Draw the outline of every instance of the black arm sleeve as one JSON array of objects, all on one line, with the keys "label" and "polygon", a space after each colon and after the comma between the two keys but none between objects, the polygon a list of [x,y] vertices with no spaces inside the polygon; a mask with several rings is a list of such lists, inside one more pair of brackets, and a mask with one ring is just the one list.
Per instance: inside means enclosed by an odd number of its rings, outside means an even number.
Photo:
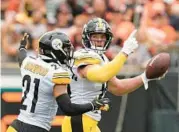
[{"label": "black arm sleeve", "polygon": [[66,115],[70,116],[74,116],[82,114],[89,111],[93,110],[93,105],[92,107],[91,103],[83,104],[77,104],[71,103],[71,101],[68,94],[63,94],[59,96],[56,98],[56,100],[61,109]]},{"label": "black arm sleeve", "polygon": [[20,50],[19,48],[18,59],[19,64],[20,68],[23,61],[27,56],[27,52],[26,49],[22,48]]}]

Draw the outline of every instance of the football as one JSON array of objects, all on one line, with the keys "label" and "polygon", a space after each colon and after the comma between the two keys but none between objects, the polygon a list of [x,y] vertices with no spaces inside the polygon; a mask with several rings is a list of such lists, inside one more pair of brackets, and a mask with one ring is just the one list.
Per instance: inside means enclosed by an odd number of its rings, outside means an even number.
[{"label": "football", "polygon": [[149,61],[148,65],[147,63],[146,72],[146,77],[149,79],[157,78],[161,76],[168,70],[170,63],[170,55],[167,53],[160,53],[156,55]]}]

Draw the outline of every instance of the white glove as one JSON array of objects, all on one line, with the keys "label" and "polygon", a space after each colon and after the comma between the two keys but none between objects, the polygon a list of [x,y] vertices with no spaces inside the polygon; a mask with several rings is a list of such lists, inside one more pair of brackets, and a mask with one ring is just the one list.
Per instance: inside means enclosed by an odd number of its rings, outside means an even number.
[{"label": "white glove", "polygon": [[128,38],[124,43],[124,45],[122,49],[122,52],[126,53],[128,55],[132,53],[133,51],[134,53],[134,50],[138,48],[138,43],[135,37],[135,35],[137,31],[136,28],[130,35]]},{"label": "white glove", "polygon": [[149,79],[146,77],[146,72],[142,73],[141,76],[142,80],[144,84],[145,90],[149,89],[148,88],[148,82],[154,80],[162,80],[160,79],[164,78],[168,71],[166,71],[163,75],[157,78]]}]

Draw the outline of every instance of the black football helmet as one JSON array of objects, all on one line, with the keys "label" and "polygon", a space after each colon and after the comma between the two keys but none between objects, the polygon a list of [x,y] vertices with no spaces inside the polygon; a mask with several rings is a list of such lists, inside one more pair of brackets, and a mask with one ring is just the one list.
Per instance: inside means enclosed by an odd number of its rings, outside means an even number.
[{"label": "black football helmet", "polygon": [[[113,35],[111,31],[111,29],[109,25],[104,19],[98,18],[93,18],[93,19],[89,21],[86,25],[84,25],[82,36],[82,42],[85,48],[91,49],[97,51],[99,53],[103,53],[108,49],[113,37]],[[90,36],[91,34],[95,34],[98,33],[104,33],[106,36],[106,41],[103,47],[102,48],[100,47],[96,47],[95,44],[92,43],[92,41],[90,41]]]},{"label": "black football helmet", "polygon": [[55,62],[59,64],[60,65],[67,64],[65,65],[70,66],[71,62],[71,61],[73,57],[74,48],[67,35],[61,32],[57,31],[50,31],[41,36],[41,38],[39,40],[39,55],[44,61],[49,62]]}]

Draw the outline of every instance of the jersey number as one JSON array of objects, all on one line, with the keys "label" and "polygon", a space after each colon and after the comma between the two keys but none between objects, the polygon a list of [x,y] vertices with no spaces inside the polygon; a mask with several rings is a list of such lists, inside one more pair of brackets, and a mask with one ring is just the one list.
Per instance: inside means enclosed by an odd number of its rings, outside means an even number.
[{"label": "jersey number", "polygon": [[[27,109],[27,105],[23,105],[24,100],[27,98],[27,94],[29,93],[31,81],[31,77],[29,75],[25,75],[23,78],[22,84],[24,88],[25,84],[26,81],[26,87],[24,93],[24,95],[21,102],[21,109],[26,110]],[[36,105],[38,98],[38,91],[40,80],[40,79],[35,78],[33,82],[34,82],[35,86],[34,87],[34,91],[33,95],[35,96],[33,96],[32,105],[30,111],[32,113],[34,113]]]}]

